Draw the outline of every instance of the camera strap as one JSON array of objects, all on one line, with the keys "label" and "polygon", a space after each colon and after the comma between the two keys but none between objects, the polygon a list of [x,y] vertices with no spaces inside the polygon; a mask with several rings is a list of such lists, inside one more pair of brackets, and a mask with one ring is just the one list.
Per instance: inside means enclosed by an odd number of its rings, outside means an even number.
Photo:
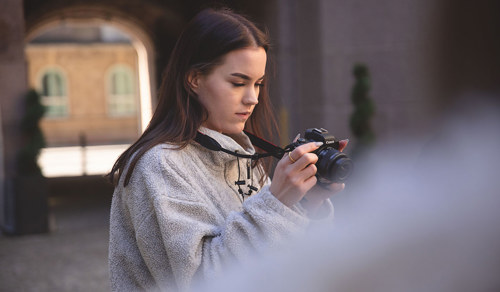
[{"label": "camera strap", "polygon": [[272,156],[273,156],[279,159],[282,158],[285,153],[285,150],[271,143],[245,130],[244,131],[244,132],[249,138],[252,144],[257,147],[263,150]]},{"label": "camera strap", "polygon": [[256,153],[252,155],[243,154],[223,148],[217,141],[209,136],[202,133],[198,131],[196,136],[194,140],[201,145],[206,148],[213,151],[221,151],[240,158],[249,158],[253,160],[257,160],[266,157],[273,156],[279,159],[285,154],[285,150],[247,131],[243,131],[249,138],[252,144],[257,147],[265,151],[267,153]]},{"label": "camera strap", "polygon": [[[237,151],[232,151],[224,148],[213,138],[198,131],[194,140],[201,145],[206,148],[213,151],[221,151],[237,157],[238,165],[238,179],[235,183],[238,188],[238,193],[242,196],[242,200],[244,200],[246,196],[250,196],[253,192],[259,190],[253,184],[253,173],[251,170],[251,162],[259,159],[265,157],[273,156],[277,158],[283,157],[285,150],[249,132],[244,131],[253,145],[267,152],[265,153],[256,153],[252,155],[238,153]],[[247,184],[246,180],[241,179],[239,158],[246,158],[251,160],[247,164],[247,179],[251,181],[247,185],[249,191],[244,192],[241,186]]]}]

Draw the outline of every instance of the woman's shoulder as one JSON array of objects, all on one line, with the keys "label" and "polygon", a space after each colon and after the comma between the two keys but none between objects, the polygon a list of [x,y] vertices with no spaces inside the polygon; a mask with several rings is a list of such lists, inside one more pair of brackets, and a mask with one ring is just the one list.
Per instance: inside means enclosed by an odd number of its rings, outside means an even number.
[{"label": "woman's shoulder", "polygon": [[180,148],[176,145],[164,143],[162,143],[152,147],[152,148],[146,151],[138,161],[138,165],[139,164],[150,166],[153,164],[168,164],[172,162],[176,163],[178,159],[180,159],[187,154],[186,153],[185,148]]},{"label": "woman's shoulder", "polygon": [[199,159],[194,158],[199,156],[199,150],[190,143],[184,147],[180,147],[176,145],[166,143],[162,143],[154,146],[150,149],[145,152],[138,160],[137,165],[141,168],[150,169],[155,166],[165,169],[165,168],[169,169],[173,168],[177,169],[178,165],[184,165],[199,164]]},{"label": "woman's shoulder", "polygon": [[145,180],[157,180],[166,175],[178,174],[182,170],[181,166],[185,164],[186,157],[189,153],[186,153],[187,148],[180,148],[176,145],[162,143],[154,146],[142,154],[138,159],[133,169],[132,173],[131,182]]}]

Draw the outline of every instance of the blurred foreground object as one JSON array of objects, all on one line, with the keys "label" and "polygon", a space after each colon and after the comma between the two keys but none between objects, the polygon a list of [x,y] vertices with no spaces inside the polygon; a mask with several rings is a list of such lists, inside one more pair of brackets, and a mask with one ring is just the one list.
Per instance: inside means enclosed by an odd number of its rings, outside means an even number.
[{"label": "blurred foreground object", "polygon": [[[485,103],[483,98],[467,99],[472,102],[455,106],[451,116],[445,117],[428,141],[402,141],[390,149],[374,149],[374,153],[367,164],[370,176],[340,203],[336,204],[337,216],[334,227],[318,228],[289,250],[270,253],[264,258],[255,259],[249,264],[230,271],[205,291],[341,291],[469,292],[500,291],[500,213],[497,208],[500,204],[500,180],[498,175],[500,140],[500,108],[498,103]],[[423,150],[417,160],[408,155],[409,148],[419,142]]]}]

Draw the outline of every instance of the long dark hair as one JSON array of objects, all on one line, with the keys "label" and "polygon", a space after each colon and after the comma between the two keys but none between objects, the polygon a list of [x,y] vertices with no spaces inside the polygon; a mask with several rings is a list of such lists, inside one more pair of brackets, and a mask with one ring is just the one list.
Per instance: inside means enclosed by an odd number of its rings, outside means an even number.
[{"label": "long dark hair", "polygon": [[[191,89],[188,82],[188,76],[190,72],[197,72],[203,74],[207,74],[222,61],[224,55],[232,51],[248,47],[262,47],[268,53],[269,47],[268,35],[256,27],[256,25],[243,16],[233,12],[226,8],[221,9],[206,9],[197,14],[189,23],[180,36],[174,48],[165,71],[159,93],[159,101],[150,123],[140,138],[125,151],[117,160],[108,176],[111,182],[117,184],[130,159],[130,164],[125,176],[124,187],[128,184],[135,166],[144,153],[156,145],[163,143],[170,143],[176,145],[181,149],[194,139],[199,128],[208,117],[208,112],[199,101],[197,96]],[[271,107],[266,85],[268,80],[264,80],[264,86],[258,96],[259,101],[244,128],[258,136],[268,137],[276,132],[277,124]]]}]

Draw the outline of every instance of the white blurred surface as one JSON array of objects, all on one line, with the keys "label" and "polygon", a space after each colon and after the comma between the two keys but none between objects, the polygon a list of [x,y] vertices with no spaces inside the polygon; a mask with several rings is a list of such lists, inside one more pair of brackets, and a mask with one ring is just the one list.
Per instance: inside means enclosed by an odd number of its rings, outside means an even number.
[{"label": "white blurred surface", "polygon": [[129,144],[124,144],[120,145],[88,146],[84,148],[78,146],[70,147],[55,147],[42,149],[39,158],[39,164],[42,169],[42,173],[47,177],[75,176],[88,175],[94,175],[107,174],[111,169],[118,156],[126,150]]}]

